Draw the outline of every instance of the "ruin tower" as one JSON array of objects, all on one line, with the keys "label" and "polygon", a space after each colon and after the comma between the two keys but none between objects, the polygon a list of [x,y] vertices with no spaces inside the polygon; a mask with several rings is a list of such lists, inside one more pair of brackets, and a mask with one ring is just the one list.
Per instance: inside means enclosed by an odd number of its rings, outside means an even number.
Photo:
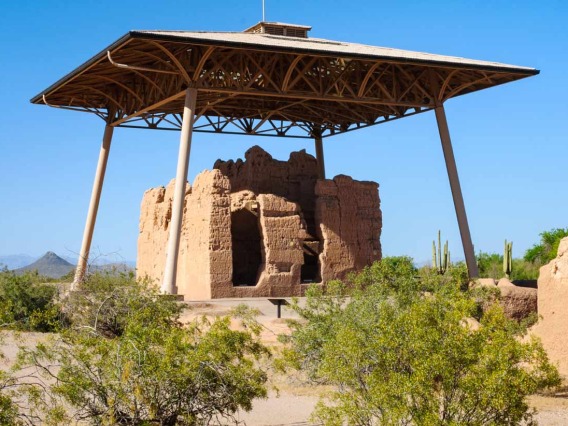
[{"label": "ruin tower", "polygon": [[[203,172],[197,176],[192,186],[186,185],[184,210],[177,276],[178,293],[190,300],[202,300],[227,297],[278,297],[302,295],[307,285],[344,277],[349,272],[360,269],[381,258],[380,236],[382,221],[377,183],[357,181],[343,174],[331,179],[318,179],[318,167],[316,159],[304,151],[292,152],[288,161],[276,160],[260,147],[254,146],[245,153],[245,160],[216,161],[212,170]],[[173,180],[168,186],[147,190],[142,199],[137,267],[139,277],[149,277],[158,283],[162,280],[174,186]]]}]

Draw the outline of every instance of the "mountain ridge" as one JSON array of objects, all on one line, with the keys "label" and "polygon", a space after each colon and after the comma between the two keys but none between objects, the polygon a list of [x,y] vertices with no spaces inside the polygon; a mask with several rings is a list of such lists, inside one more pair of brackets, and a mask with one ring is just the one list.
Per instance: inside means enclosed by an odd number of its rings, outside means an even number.
[{"label": "mountain ridge", "polygon": [[48,251],[44,255],[34,262],[26,266],[13,270],[17,275],[26,273],[24,272],[38,271],[39,274],[50,278],[60,278],[74,269],[74,265],[68,262],[64,259],[60,257],[52,251]]},{"label": "mountain ridge", "polygon": [[[51,278],[57,279],[62,277],[74,269],[76,265],[76,260],[68,257],[62,257],[51,251],[48,251],[41,257],[24,266],[16,268],[10,268],[13,272],[19,275],[29,272],[36,271],[41,275]],[[96,263],[89,265],[89,269],[93,272],[128,272],[135,269],[135,262],[131,261],[105,261],[99,258]]]},{"label": "mountain ridge", "polygon": [[5,267],[11,270],[18,268],[23,267],[33,262],[39,258],[35,256],[31,256],[27,254],[21,253],[17,254],[0,255],[0,269]]}]

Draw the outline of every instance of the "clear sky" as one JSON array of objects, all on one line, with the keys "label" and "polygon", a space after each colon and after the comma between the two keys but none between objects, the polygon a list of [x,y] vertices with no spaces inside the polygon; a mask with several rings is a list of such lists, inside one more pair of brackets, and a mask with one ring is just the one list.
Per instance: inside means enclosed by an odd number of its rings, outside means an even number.
[{"label": "clear sky", "polygon": [[[310,36],[501,62],[541,69],[540,75],[450,100],[445,104],[472,235],[476,251],[501,252],[504,238],[514,242],[514,256],[519,256],[538,239],[539,232],[556,227],[568,227],[568,31],[568,2],[559,0],[527,1],[458,1],[266,0],[266,19],[314,26]],[[40,255],[49,250],[68,257],[79,251],[104,123],[92,115],[31,105],[28,100],[131,29],[240,31],[261,20],[261,0],[194,1],[20,0],[0,2],[1,77],[0,82],[0,255],[20,253]],[[418,261],[428,260],[438,228],[448,240],[454,258],[464,258],[434,116],[432,112],[326,139],[325,144],[327,175],[346,174],[379,182],[383,216],[383,254],[388,255],[408,254]],[[117,128],[114,136],[92,249],[102,253],[118,252],[124,259],[135,260],[140,200],[145,189],[166,184],[175,175],[179,133]],[[312,141],[197,134],[193,138],[189,178],[212,166],[216,158],[237,159],[252,145],[259,144],[277,159],[287,159],[290,151],[302,149],[315,153]]]}]

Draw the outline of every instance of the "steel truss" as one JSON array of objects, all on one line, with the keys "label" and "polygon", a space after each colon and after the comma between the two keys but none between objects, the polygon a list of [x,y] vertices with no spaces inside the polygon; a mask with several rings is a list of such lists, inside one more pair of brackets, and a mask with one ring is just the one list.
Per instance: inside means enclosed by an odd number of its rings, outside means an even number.
[{"label": "steel truss", "polygon": [[112,126],[167,130],[180,130],[184,90],[194,86],[198,91],[194,132],[312,138],[314,130],[326,137],[390,121],[430,110],[446,99],[520,78],[512,72],[430,66],[392,61],[266,51],[231,47],[211,46],[137,38],[132,38],[104,55],[76,76],[43,97],[43,103],[61,108],[94,113]]}]

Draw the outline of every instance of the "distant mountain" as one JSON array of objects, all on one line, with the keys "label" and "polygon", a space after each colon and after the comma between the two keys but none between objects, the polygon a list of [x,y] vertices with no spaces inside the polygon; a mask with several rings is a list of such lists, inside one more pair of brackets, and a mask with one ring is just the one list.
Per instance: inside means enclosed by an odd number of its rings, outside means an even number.
[{"label": "distant mountain", "polygon": [[5,267],[9,269],[13,269],[20,268],[24,266],[28,265],[35,261],[38,258],[24,254],[15,254],[13,255],[8,255],[0,256],[0,269]]},{"label": "distant mountain", "polygon": [[19,268],[14,271],[17,274],[22,274],[28,271],[33,271],[37,270],[40,275],[46,276],[52,278],[59,278],[73,270],[75,266],[49,250],[44,256],[32,263],[24,267]]}]

